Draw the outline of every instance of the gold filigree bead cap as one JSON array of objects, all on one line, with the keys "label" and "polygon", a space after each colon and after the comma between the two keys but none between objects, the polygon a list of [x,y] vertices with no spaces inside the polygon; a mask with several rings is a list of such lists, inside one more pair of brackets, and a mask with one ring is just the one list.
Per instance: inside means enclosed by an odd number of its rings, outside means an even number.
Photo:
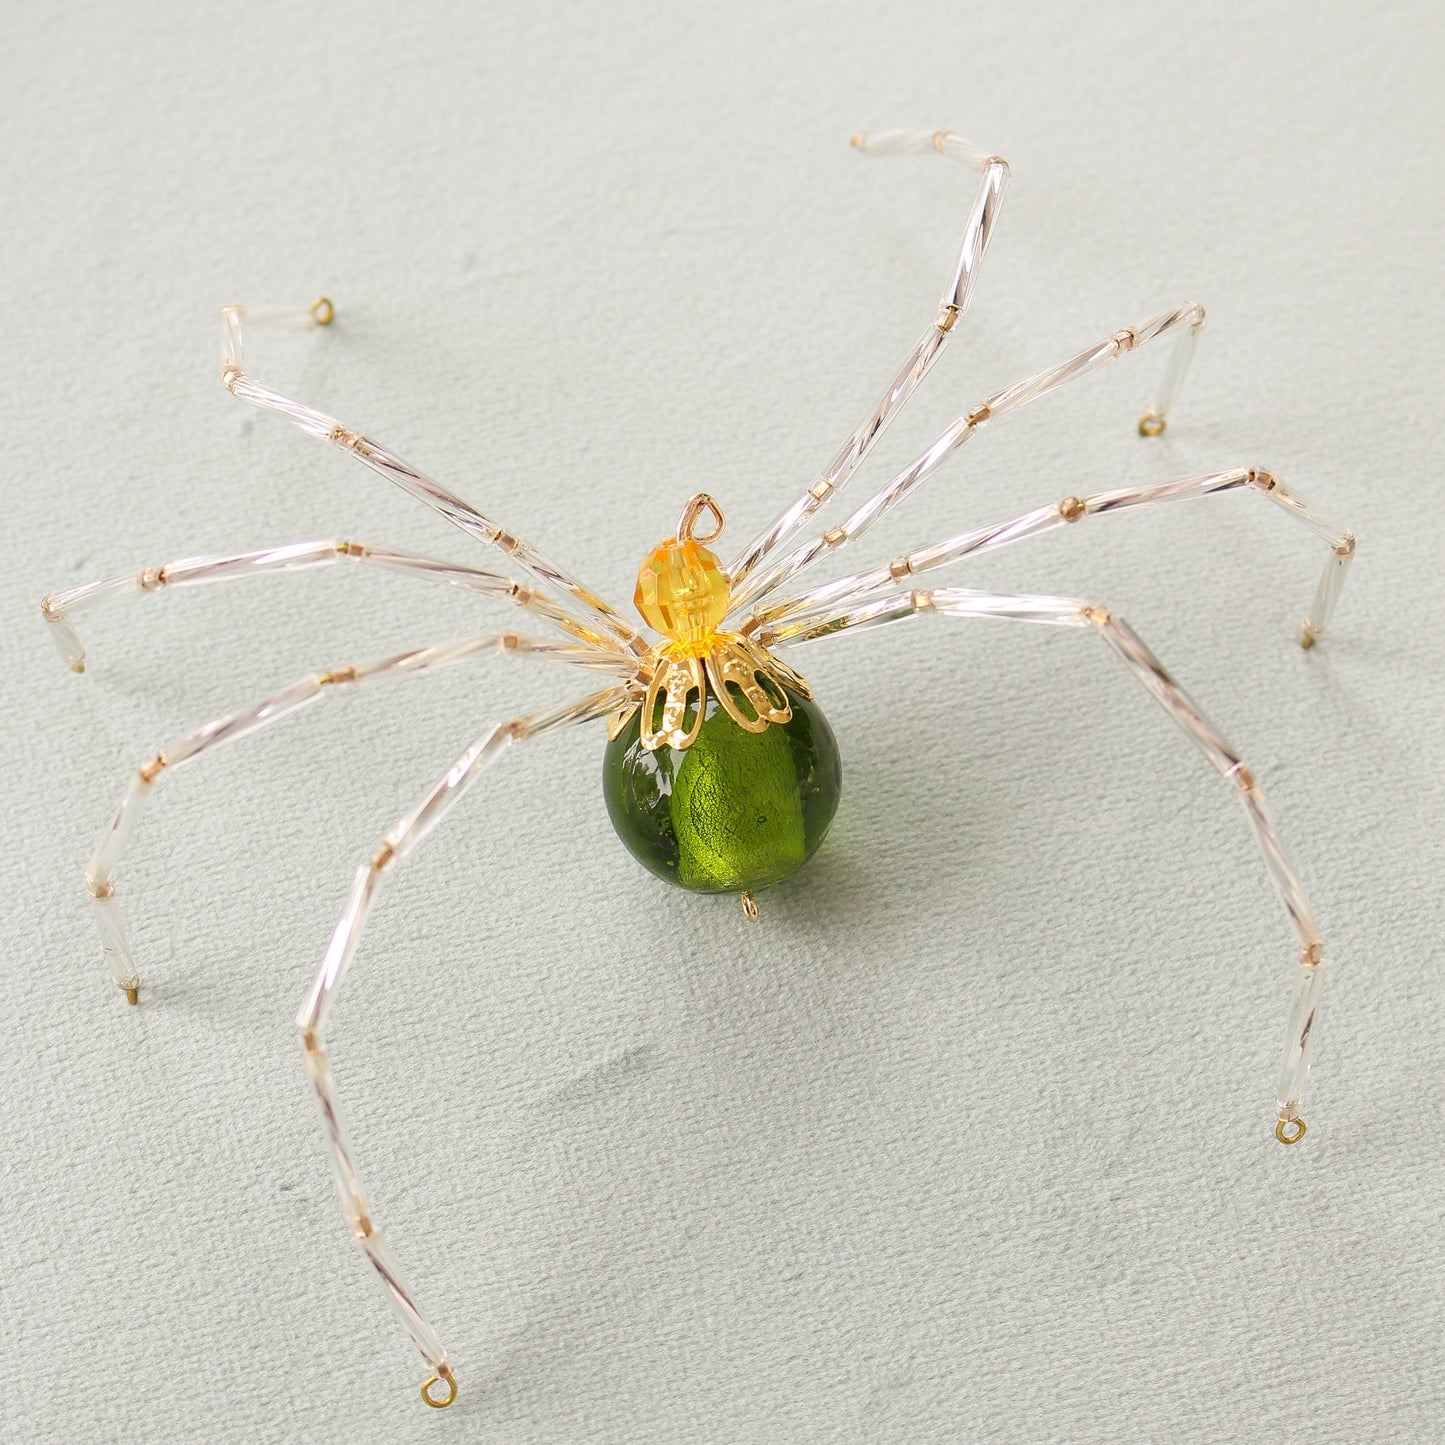
[{"label": "gold filigree bead cap", "polygon": [[[701,543],[714,540],[723,528],[723,514],[712,498],[703,493],[690,499],[679,520],[676,536],[665,540],[649,554],[640,568],[633,600],[644,621],[684,649],[704,651],[728,611],[729,582],[715,554]],[[710,512],[715,525],[699,538],[696,527],[704,512]]]}]

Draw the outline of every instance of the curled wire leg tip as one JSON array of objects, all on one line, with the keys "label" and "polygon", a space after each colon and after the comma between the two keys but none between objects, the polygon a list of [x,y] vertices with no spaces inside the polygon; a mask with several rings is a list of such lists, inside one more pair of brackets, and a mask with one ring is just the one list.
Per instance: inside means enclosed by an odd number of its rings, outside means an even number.
[{"label": "curled wire leg tip", "polygon": [[748,890],[740,895],[741,905],[745,916],[749,922],[754,923],[758,921],[759,914],[756,900],[752,891]]},{"label": "curled wire leg tip", "polygon": [[1277,1121],[1275,1129],[1276,1138],[1283,1144],[1290,1145],[1297,1143],[1303,1138],[1306,1132],[1305,1120],[1297,1117],[1291,1120],[1281,1119]]},{"label": "curled wire leg tip", "polygon": [[[444,1409],[455,1400],[457,1393],[457,1383],[454,1375],[448,1369],[431,1375],[423,1382],[420,1388],[421,1399],[429,1406],[436,1409]],[[432,1393],[433,1386],[443,1385],[446,1390],[445,1395],[438,1397]]]},{"label": "curled wire leg tip", "polygon": [[1151,411],[1144,414],[1138,424],[1138,431],[1141,436],[1148,437],[1158,436],[1164,432],[1167,424],[1165,418],[1157,413]]},{"label": "curled wire leg tip", "polygon": [[330,325],[334,318],[335,310],[333,303],[329,297],[321,296],[312,303],[309,309],[317,324],[323,326]]}]

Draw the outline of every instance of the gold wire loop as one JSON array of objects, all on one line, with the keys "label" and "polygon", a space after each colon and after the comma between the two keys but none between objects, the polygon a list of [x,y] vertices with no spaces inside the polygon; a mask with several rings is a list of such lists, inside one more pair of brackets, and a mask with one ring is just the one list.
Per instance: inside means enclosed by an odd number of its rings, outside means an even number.
[{"label": "gold wire loop", "polygon": [[1153,411],[1144,414],[1138,424],[1138,431],[1141,436],[1148,437],[1158,436],[1166,430],[1166,419]]},{"label": "gold wire loop", "polygon": [[[448,1370],[444,1375],[439,1373],[429,1376],[420,1387],[421,1397],[428,1406],[437,1409],[444,1409],[455,1400],[457,1393],[457,1384],[454,1375]],[[444,1382],[448,1392],[444,1398],[434,1398],[430,1392],[432,1386]]]},{"label": "gold wire loop", "polygon": [[318,325],[327,326],[333,321],[335,312],[333,303],[329,297],[321,296],[312,303],[309,310]]},{"label": "gold wire loop", "polygon": [[[721,533],[725,524],[723,512],[717,503],[709,494],[699,493],[690,498],[678,521],[676,535],[678,542],[691,541],[706,544],[716,539]],[[696,532],[696,524],[704,511],[712,513],[715,523],[713,529],[704,534]]]},{"label": "gold wire loop", "polygon": [[[1280,1119],[1276,1125],[1275,1133],[1277,1138],[1282,1144],[1289,1145],[1299,1142],[1304,1136],[1306,1132],[1305,1122],[1301,1117],[1290,1120]],[[1286,1133],[1287,1124],[1292,1124],[1296,1126],[1293,1133]]]},{"label": "gold wire loop", "polygon": [[752,890],[747,890],[740,895],[741,905],[748,922],[757,923],[759,915],[758,906]]}]

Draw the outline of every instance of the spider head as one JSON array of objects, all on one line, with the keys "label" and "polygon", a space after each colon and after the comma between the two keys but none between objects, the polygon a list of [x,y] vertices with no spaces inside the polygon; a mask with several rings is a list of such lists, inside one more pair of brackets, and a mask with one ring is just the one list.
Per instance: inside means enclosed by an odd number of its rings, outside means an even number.
[{"label": "spider head", "polygon": [[[678,522],[676,534],[660,543],[645,559],[639,571],[633,602],[648,625],[665,635],[679,650],[695,656],[706,655],[728,610],[729,582],[717,556],[702,543],[715,540],[724,526],[723,514],[714,500],[705,493],[690,498]],[[696,526],[706,511],[712,515],[714,525],[700,536]]]}]

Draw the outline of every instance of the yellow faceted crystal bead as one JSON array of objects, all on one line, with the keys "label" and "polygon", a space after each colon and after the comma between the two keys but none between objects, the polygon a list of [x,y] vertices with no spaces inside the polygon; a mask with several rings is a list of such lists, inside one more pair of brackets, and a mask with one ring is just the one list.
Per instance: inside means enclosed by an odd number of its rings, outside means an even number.
[{"label": "yellow faceted crystal bead", "polygon": [[670,539],[651,552],[640,568],[633,601],[642,617],[652,627],[685,648],[703,650],[728,611],[729,583],[714,553],[695,541]]}]

